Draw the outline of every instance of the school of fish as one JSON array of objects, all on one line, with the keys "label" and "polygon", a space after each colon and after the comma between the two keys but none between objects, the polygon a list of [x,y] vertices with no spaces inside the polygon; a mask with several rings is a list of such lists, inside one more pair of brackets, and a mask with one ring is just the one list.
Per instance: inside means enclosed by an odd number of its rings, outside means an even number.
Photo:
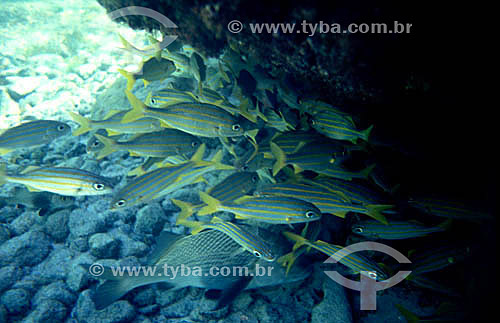
[{"label": "school of fish", "polygon": [[[299,267],[294,275],[294,267],[298,258],[307,256],[334,257],[347,244],[347,239],[335,239],[327,232],[332,222],[345,226],[354,240],[381,240],[388,243],[393,240],[414,239],[436,236],[450,229],[454,221],[479,221],[490,217],[445,200],[426,197],[403,200],[395,197],[393,188],[379,187],[372,173],[377,164],[359,157],[377,147],[369,142],[374,125],[365,125],[355,116],[317,98],[301,98],[281,79],[262,73],[260,67],[246,59],[235,44],[230,44],[214,64],[190,47],[158,50],[151,56],[146,56],[136,72],[118,70],[127,80],[125,94],[131,106],[111,111],[101,120],[91,120],[75,112],[67,116],[79,125],[72,133],[75,137],[91,133],[86,150],[99,161],[120,150],[144,159],[143,165],[122,175],[128,176],[125,186],[117,187],[113,180],[85,170],[51,165],[30,166],[18,171],[9,171],[10,163],[0,163],[0,184],[24,185],[30,192],[48,192],[62,196],[112,195],[108,208],[117,210],[168,197],[179,209],[177,224],[191,229],[191,236],[160,238],[149,264],[159,265],[166,262],[204,266],[225,264],[252,266],[259,261],[276,264],[285,270],[279,282],[303,279],[308,275]],[[22,123],[0,133],[0,155],[11,154],[18,150],[40,147],[71,133],[70,124],[60,121],[36,120]],[[410,254],[413,272],[407,281],[422,288],[447,289],[438,287],[423,274],[451,266],[471,253],[468,248],[444,248],[432,254],[416,250]],[[94,300],[98,308],[104,308],[134,288],[163,280],[158,278],[132,277],[118,279],[103,274],[106,280]],[[351,254],[341,259],[338,263],[352,274],[369,271],[371,279],[383,280],[390,277],[391,265],[379,264],[372,255]],[[216,280],[182,280],[171,282],[174,287],[191,286],[231,290],[233,298],[236,291],[274,283],[220,278]],[[205,174],[226,170],[226,178],[204,191],[199,191],[199,204],[170,198],[171,193],[189,185],[206,182]],[[192,79],[192,90],[176,88],[174,81],[160,91],[151,91],[143,101],[134,94],[134,88],[175,78]],[[258,234],[263,228],[284,235],[283,243],[291,242],[288,254],[279,254]],[[152,52],[138,49],[119,36],[126,50],[138,56]],[[207,142],[220,141],[219,150],[207,152]],[[153,50],[159,41],[151,39]],[[38,203],[24,202],[37,208]]]}]

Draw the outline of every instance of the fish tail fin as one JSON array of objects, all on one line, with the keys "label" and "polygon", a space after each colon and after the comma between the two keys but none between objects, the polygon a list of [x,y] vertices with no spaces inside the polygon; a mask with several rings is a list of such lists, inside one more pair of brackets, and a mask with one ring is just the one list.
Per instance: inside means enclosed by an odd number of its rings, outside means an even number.
[{"label": "fish tail fin", "polygon": [[268,119],[260,110],[258,102],[257,101],[255,112],[256,116],[261,118],[261,119],[266,122],[270,121]]},{"label": "fish tail fin", "polygon": [[217,211],[221,204],[221,202],[204,192],[199,192],[200,197],[203,202],[207,205],[202,208],[198,211],[198,215],[206,215],[211,214],[217,212]]},{"label": "fish tail fin", "polygon": [[175,199],[171,199],[171,200],[175,205],[181,209],[181,211],[178,216],[177,218],[176,225],[190,217],[193,213],[193,205],[189,203]]},{"label": "fish tail fin", "polygon": [[220,150],[216,152],[216,153],[212,158],[210,162],[214,163],[216,169],[219,170],[231,170],[235,169],[235,167],[230,165],[228,165],[221,163],[221,161],[223,156],[223,152],[224,151]]},{"label": "fish tail fin", "polygon": [[110,305],[119,299],[124,295],[130,290],[129,286],[124,279],[122,280],[109,280],[100,285],[95,292],[92,298],[93,301],[97,310],[103,309]]},{"label": "fish tail fin", "polygon": [[68,111],[68,113],[75,122],[79,124],[79,127],[73,132],[73,136],[78,136],[83,134],[91,130],[90,123],[89,119],[86,118],[78,114],[71,111]]},{"label": "fish tail fin", "polygon": [[368,178],[368,177],[373,170],[376,166],[376,164],[372,164],[370,165],[361,171],[360,170],[360,175],[364,178]]},{"label": "fish tail fin", "polygon": [[259,129],[252,129],[254,130],[249,130],[245,132],[245,136],[251,139],[252,142],[253,140],[252,144],[256,144],[256,140],[255,138],[257,135],[259,131]]},{"label": "fish tail fin", "polygon": [[2,185],[6,183],[6,164],[4,163],[0,163],[0,185]]},{"label": "fish tail fin", "polygon": [[190,161],[198,162],[203,160],[202,159],[205,153],[206,149],[206,145],[204,144],[205,143],[201,144],[194,154],[191,156]]},{"label": "fish tail fin", "polygon": [[126,90],[125,93],[132,107],[132,110],[126,113],[123,118],[121,122],[124,123],[128,123],[136,120],[144,116],[145,109],[147,108],[145,104],[141,101],[133,94],[130,91]]},{"label": "fish tail fin", "polygon": [[276,175],[286,164],[286,155],[284,151],[276,144],[274,142],[270,142],[270,146],[272,154],[273,154],[276,159],[276,161],[274,165],[273,166],[273,176],[277,176]]},{"label": "fish tail fin", "polygon": [[116,151],[114,147],[116,143],[116,141],[110,138],[97,134],[93,135],[104,145],[104,148],[100,150],[97,159],[101,159],[112,153]]},{"label": "fish tail fin", "polygon": [[297,258],[297,257],[293,251],[291,252],[286,254],[282,256],[277,260],[282,266],[286,267],[285,276],[287,276],[289,272]]},{"label": "fish tail fin", "polygon": [[133,47],[121,34],[118,34],[119,37],[121,42],[124,47],[124,49],[128,51],[132,51],[134,49],[134,45]]},{"label": "fish tail fin", "polygon": [[248,110],[246,105],[240,105],[239,110],[239,114],[248,120],[254,123],[257,123],[257,119],[256,116],[252,115]]},{"label": "fish tail fin", "polygon": [[[437,226],[437,228],[443,231],[444,231],[448,230],[451,226],[452,222],[452,220],[451,218],[446,220]],[[0,172],[0,176],[1,178],[1,174]],[[1,184],[1,179],[0,182]]]},{"label": "fish tail fin", "polygon": [[420,321],[419,317],[412,312],[408,310],[401,305],[399,304],[395,304],[396,307],[400,313],[404,316],[408,323],[416,323],[420,322]]},{"label": "fish tail fin", "polygon": [[154,51],[154,55],[153,55],[159,62],[161,59],[161,52],[160,41],[150,35],[147,36],[149,37],[147,37],[150,42],[152,46]]},{"label": "fish tail fin", "polygon": [[393,205],[365,205],[368,210],[367,215],[379,221],[384,224],[388,225],[388,221],[382,213],[382,211],[392,208],[393,208]]},{"label": "fish tail fin", "polygon": [[[140,276],[129,276],[127,272],[121,275],[113,273],[112,269],[109,267],[101,267],[102,273],[99,277],[99,279],[107,279],[104,283],[98,286],[92,298],[97,310],[100,310],[108,306],[119,299],[129,291],[135,287],[136,278],[140,278]],[[94,265],[81,264],[81,266],[91,273],[98,267],[93,268]]]},{"label": "fish tail fin", "polygon": [[119,68],[118,67],[118,72],[123,76],[126,78],[127,82],[127,87],[126,87],[128,91],[132,90],[136,80],[133,74],[123,69]]},{"label": "fish tail fin", "polygon": [[293,247],[293,251],[297,250],[298,248],[307,243],[307,239],[301,236],[291,232],[286,231],[282,233],[289,239],[296,242]]},{"label": "fish tail fin", "polygon": [[363,140],[368,142],[369,137],[371,132],[373,128],[373,125],[370,126],[366,129],[360,132],[360,136]]},{"label": "fish tail fin", "polygon": [[222,159],[223,155],[223,151],[221,150],[219,150],[219,152],[218,150],[212,158],[211,161],[215,163],[220,163]]}]

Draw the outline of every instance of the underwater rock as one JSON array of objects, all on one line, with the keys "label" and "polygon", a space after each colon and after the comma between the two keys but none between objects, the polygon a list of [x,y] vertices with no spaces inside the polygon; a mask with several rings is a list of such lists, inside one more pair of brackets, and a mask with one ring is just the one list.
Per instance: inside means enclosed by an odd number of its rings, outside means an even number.
[{"label": "underwater rock", "polygon": [[0,322],[5,322],[7,321],[6,316],[7,318],[7,311],[4,306],[0,304]]},{"label": "underwater rock", "polygon": [[106,308],[100,311],[95,310],[95,306],[90,296],[90,290],[84,290],[79,296],[76,305],[73,309],[71,316],[75,318],[80,322],[86,321],[87,322],[109,322],[120,323],[131,322],[136,315],[136,311],[132,305],[126,301],[119,301],[115,302]]},{"label": "underwater rock", "polygon": [[37,89],[40,85],[47,82],[48,78],[45,76],[41,76],[33,77],[35,76],[27,77],[21,77],[11,76],[6,79],[13,84],[8,87],[9,94],[14,100],[19,99],[31,93]]},{"label": "underwater rock", "polygon": [[33,211],[26,211],[12,221],[9,225],[12,233],[17,236],[27,232],[31,230],[41,230],[43,225],[46,220],[46,218],[39,216],[37,212]]},{"label": "underwater rock", "polygon": [[9,314],[18,314],[22,313],[26,311],[30,308],[30,294],[26,290],[22,289],[12,289],[7,291],[0,297],[0,302],[4,305],[7,310]]},{"label": "underwater rock", "polygon": [[138,292],[134,297],[133,299],[133,303],[138,305],[142,307],[154,304],[155,302],[155,295],[156,297],[154,290],[150,288],[148,288]]},{"label": "underwater rock", "polygon": [[67,312],[65,305],[58,301],[49,299],[45,299],[25,318],[24,322],[42,323],[49,322],[64,322]]},{"label": "underwater rock", "polygon": [[2,224],[0,224],[0,244],[1,244],[9,239],[10,239],[11,234],[9,229],[6,225]]},{"label": "underwater rock", "polygon": [[193,301],[190,297],[186,297],[177,302],[162,308],[161,307],[160,314],[166,318],[183,318],[187,316],[196,308],[198,303],[197,301]]},{"label": "underwater rock", "polygon": [[145,206],[140,209],[137,213],[136,219],[134,227],[134,231],[139,234],[152,234],[156,235],[163,229],[163,225],[165,221],[164,217],[165,217],[163,210],[158,203],[153,203]]},{"label": "underwater rock", "polygon": [[12,285],[22,277],[23,273],[22,271],[19,267],[15,266],[5,266],[0,268],[0,292],[1,292],[6,289],[11,287]]},{"label": "underwater rock", "polygon": [[32,266],[41,262],[49,253],[51,248],[51,244],[48,238],[44,233],[36,231],[30,231],[7,241],[0,246],[0,266],[10,265],[17,266]]},{"label": "underwater rock", "polygon": [[89,236],[95,233],[103,232],[105,228],[105,219],[98,214],[81,209],[76,209],[71,212],[68,225],[69,225],[69,229],[72,234],[78,237],[82,237]]},{"label": "underwater rock", "polygon": [[92,63],[88,63],[86,64],[80,65],[78,69],[79,74],[83,79],[87,79],[98,70],[98,66]]},{"label": "underwater rock", "polygon": [[130,256],[141,257],[145,256],[149,248],[146,244],[140,241],[137,241],[128,237],[127,235],[123,234],[116,237],[120,242],[120,258],[124,258]]},{"label": "underwater rock", "polygon": [[168,290],[160,290],[156,298],[156,303],[160,305],[161,307],[165,307],[170,305],[174,303],[176,301],[183,298],[188,294],[189,288],[183,288],[177,291]]},{"label": "underwater rock", "polygon": [[105,233],[98,233],[91,236],[89,240],[90,253],[94,256],[98,258],[114,258],[116,255],[119,246],[119,242],[111,237]]},{"label": "underwater rock", "polygon": [[33,306],[38,306],[45,301],[50,300],[55,300],[64,304],[68,306],[72,305],[76,300],[76,296],[68,290],[68,286],[62,281],[56,281],[48,285],[44,286],[37,292],[33,298],[32,302]]},{"label": "underwater rock", "polygon": [[49,215],[45,223],[44,228],[44,232],[54,239],[54,241],[59,243],[65,241],[65,240],[69,233],[69,229],[68,224],[70,215],[70,211],[66,210],[62,210]]},{"label": "underwater rock", "polygon": [[79,291],[88,285],[89,281],[89,273],[79,264],[91,264],[95,262],[94,257],[88,254],[82,254],[71,261],[71,265],[69,266],[69,270],[68,274],[66,278],[66,283],[71,291],[75,292]]},{"label": "underwater rock", "polygon": [[[335,322],[344,323],[353,321],[351,312],[351,308],[349,303],[343,286],[328,278],[323,278],[321,284],[323,297],[320,303],[312,308],[311,322],[317,323],[328,322]],[[326,275],[316,267],[316,268],[315,275]]]},{"label": "underwater rock", "polygon": [[47,259],[33,268],[30,275],[36,280],[44,284],[48,284],[56,280],[60,280],[65,279],[69,272],[72,259],[74,255],[74,252],[62,245],[58,244],[53,245],[53,249]]}]

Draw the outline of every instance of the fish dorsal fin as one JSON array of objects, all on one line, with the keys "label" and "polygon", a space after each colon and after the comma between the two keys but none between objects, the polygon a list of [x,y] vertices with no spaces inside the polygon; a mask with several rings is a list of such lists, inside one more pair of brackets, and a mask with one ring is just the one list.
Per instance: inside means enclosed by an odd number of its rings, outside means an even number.
[{"label": "fish dorsal fin", "polygon": [[213,216],[211,220],[211,223],[220,223],[224,222],[223,220],[216,216]]},{"label": "fish dorsal fin", "polygon": [[190,160],[191,161],[201,161],[202,159],[206,149],[206,145],[203,143],[192,156]]},{"label": "fish dorsal fin", "polygon": [[34,188],[30,186],[26,186],[29,192],[40,192],[41,190]]},{"label": "fish dorsal fin", "polygon": [[152,101],[150,101],[152,97],[152,91],[150,91],[147,96],[145,100],[146,104],[148,104]]},{"label": "fish dorsal fin", "polygon": [[39,166],[30,166],[26,167],[26,168],[22,170],[20,174],[25,174],[31,171],[33,171],[40,168]]},{"label": "fish dorsal fin", "polygon": [[217,151],[216,153],[211,160],[211,162],[218,163],[220,163],[222,159],[223,153],[223,151],[221,150]]},{"label": "fish dorsal fin", "polygon": [[173,244],[184,236],[166,231],[162,231],[157,239],[157,243],[155,248],[149,256],[147,260],[147,264],[155,264],[161,257],[165,255]]},{"label": "fish dorsal fin", "polygon": [[104,116],[104,120],[108,119],[117,114],[118,113],[123,112],[120,110],[111,110]]},{"label": "fish dorsal fin", "polygon": [[113,130],[109,129],[106,129],[106,131],[109,137],[110,136],[115,136],[122,135],[123,133]]},{"label": "fish dorsal fin", "polygon": [[233,201],[233,203],[238,204],[244,203],[246,201],[250,200],[256,197],[249,195],[245,195]]}]

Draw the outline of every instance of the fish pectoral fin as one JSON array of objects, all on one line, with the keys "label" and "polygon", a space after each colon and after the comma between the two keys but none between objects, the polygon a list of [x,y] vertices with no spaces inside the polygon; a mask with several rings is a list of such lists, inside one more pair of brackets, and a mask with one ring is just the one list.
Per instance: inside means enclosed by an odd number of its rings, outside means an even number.
[{"label": "fish pectoral fin", "polygon": [[246,252],[248,251],[244,248],[242,247],[237,249],[232,253],[231,253],[230,257],[233,257],[242,253]]},{"label": "fish pectoral fin", "polygon": [[15,149],[0,148],[0,155],[6,154],[14,150]]},{"label": "fish pectoral fin", "polygon": [[234,283],[230,288],[223,290],[220,297],[214,310],[217,310],[222,308],[228,305],[247,287],[251,280],[252,280],[253,276],[242,276],[241,279]]},{"label": "fish pectoral fin", "polygon": [[157,243],[155,248],[152,252],[148,258],[146,263],[151,264],[156,263],[157,260],[167,253],[169,248],[178,240],[183,237],[181,235],[165,231],[162,231],[157,240]]}]

